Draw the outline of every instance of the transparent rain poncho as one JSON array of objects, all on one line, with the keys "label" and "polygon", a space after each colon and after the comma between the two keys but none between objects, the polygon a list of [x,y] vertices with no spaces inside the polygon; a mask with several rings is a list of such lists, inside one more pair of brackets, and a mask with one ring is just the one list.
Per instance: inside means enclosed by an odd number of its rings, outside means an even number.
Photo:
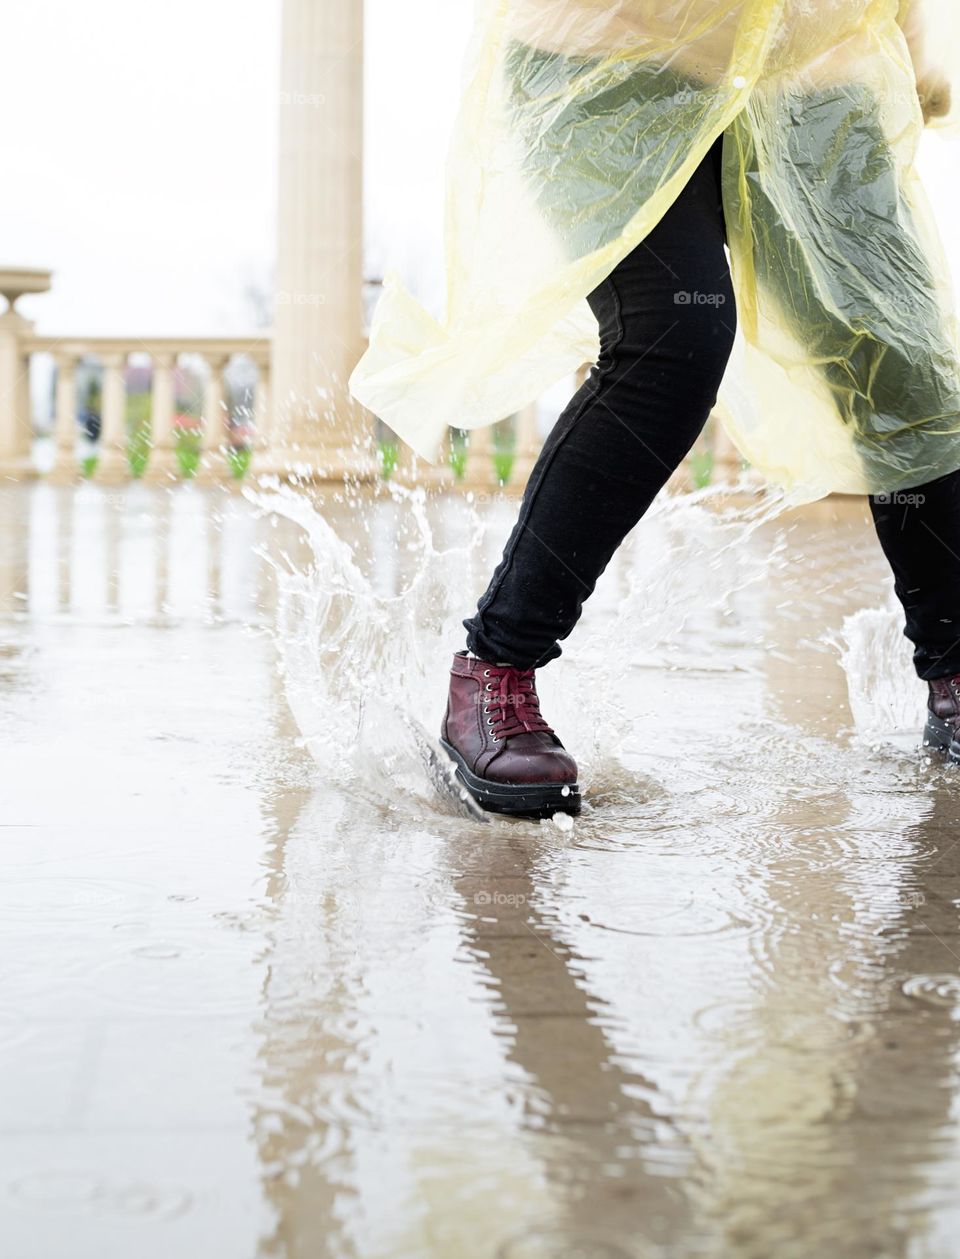
[{"label": "transparent rain poncho", "polygon": [[368,350],[351,376],[352,393],[426,459],[435,458],[448,426],[470,429],[505,419],[598,354],[598,328],[585,298],[658,223],[716,138],[723,132],[723,197],[740,333],[720,395],[719,414],[745,460],[775,482],[811,498],[832,491],[891,493],[960,468],[960,365],[957,327],[945,258],[914,165],[923,124],[953,125],[960,96],[940,55],[960,58],[956,0],[479,0],[464,95],[449,154],[446,235],[447,310],[437,322],[390,273],[374,317]]}]

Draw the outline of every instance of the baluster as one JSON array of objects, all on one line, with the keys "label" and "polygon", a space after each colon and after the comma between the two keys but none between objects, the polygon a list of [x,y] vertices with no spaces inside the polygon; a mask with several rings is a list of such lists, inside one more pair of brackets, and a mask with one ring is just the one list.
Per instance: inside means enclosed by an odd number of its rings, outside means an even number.
[{"label": "baluster", "polygon": [[108,353],[100,356],[103,369],[101,427],[95,476],[98,480],[116,482],[126,479],[130,474],[128,455],[128,439],[126,417],[126,394],[124,372],[127,357],[125,353]]},{"label": "baluster", "polygon": [[489,487],[493,481],[492,454],[492,437],[490,425],[468,431],[467,437],[466,468],[464,483],[468,488]]},{"label": "baluster", "polygon": [[54,357],[56,374],[54,436],[55,450],[54,475],[68,479],[72,479],[77,470],[76,450],[78,437],[76,375],[78,360],[76,355],[57,353]]},{"label": "baluster", "polygon": [[542,443],[539,428],[539,413],[536,403],[531,403],[518,413],[516,423],[516,456],[511,481],[516,487],[522,489],[539,455]]},{"label": "baluster", "polygon": [[255,387],[253,413],[255,428],[253,443],[257,450],[266,450],[270,445],[272,417],[270,391],[271,387],[270,368],[268,360],[257,361],[257,379]]},{"label": "baluster", "polygon": [[740,454],[727,433],[719,414],[715,411],[712,416],[712,447],[714,462],[714,480],[735,481],[740,473],[742,462]]},{"label": "baluster", "polygon": [[[430,461],[416,454],[413,448],[395,434],[388,427],[383,426],[390,439],[396,443],[396,462],[390,479],[394,482],[408,487],[421,486],[426,488],[449,487],[453,481],[448,434],[444,435],[434,460]],[[382,471],[378,471],[378,477],[382,477]]]},{"label": "baluster", "polygon": [[220,466],[220,461],[209,458],[212,453],[222,454],[226,443],[226,413],[224,373],[229,361],[229,356],[207,356],[208,373],[204,388],[201,437],[201,459],[204,473],[219,475],[225,470]]},{"label": "baluster", "polygon": [[153,354],[151,394],[151,452],[146,475],[151,480],[168,481],[176,476],[178,471],[175,448],[174,417],[174,382],[173,373],[176,361],[176,354]]},{"label": "baluster", "polygon": [[[5,474],[22,475],[29,471],[32,436],[32,416],[29,391],[29,355],[24,351],[23,338],[31,331],[32,325],[19,314],[12,306],[0,316],[0,468]],[[8,293],[7,298],[12,302],[16,299]]]}]

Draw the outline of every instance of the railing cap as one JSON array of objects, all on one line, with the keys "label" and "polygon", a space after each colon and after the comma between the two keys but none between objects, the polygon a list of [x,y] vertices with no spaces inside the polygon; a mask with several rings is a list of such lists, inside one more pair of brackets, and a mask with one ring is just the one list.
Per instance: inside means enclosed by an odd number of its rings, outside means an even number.
[{"label": "railing cap", "polygon": [[0,292],[7,300],[12,311],[16,302],[22,295],[48,292],[51,286],[52,271],[46,269],[34,268],[2,267],[0,271]]},{"label": "railing cap", "polygon": [[271,331],[251,333],[247,336],[211,337],[64,336],[29,334],[22,339],[25,352],[48,352],[67,357],[80,358],[87,355],[98,356],[109,354],[146,354],[154,357],[184,354],[193,354],[214,358],[228,358],[241,353],[260,365],[269,362],[272,339]]}]

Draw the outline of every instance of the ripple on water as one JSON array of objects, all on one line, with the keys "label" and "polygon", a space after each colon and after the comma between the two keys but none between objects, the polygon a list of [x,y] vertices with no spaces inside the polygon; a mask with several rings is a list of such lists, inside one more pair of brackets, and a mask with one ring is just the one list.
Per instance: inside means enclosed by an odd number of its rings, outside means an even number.
[{"label": "ripple on water", "polygon": [[134,948],[132,952],[138,956],[154,960],[174,960],[180,956],[180,949],[175,946],[161,943],[155,943]]},{"label": "ripple on water", "polygon": [[742,915],[728,910],[714,903],[691,894],[683,903],[670,905],[657,900],[644,907],[640,902],[633,902],[626,914],[626,921],[618,922],[610,917],[602,921],[582,914],[580,920],[593,929],[621,935],[640,937],[696,937],[760,929],[760,924],[749,920]]},{"label": "ripple on water", "polygon": [[866,1018],[854,1019],[845,1017],[841,1010],[826,1008],[814,1010],[800,1006],[778,1010],[774,1018],[761,1006],[742,1000],[717,1003],[705,1006],[694,1014],[693,1024],[706,1038],[717,1043],[722,1053],[768,1051],[778,1048],[801,1054],[835,1055],[840,1048],[845,1054],[857,1047],[871,1044],[877,1036],[877,1023]]},{"label": "ripple on water", "polygon": [[194,1198],[187,1190],[177,1187],[157,1186],[137,1181],[113,1181],[96,1173],[76,1170],[51,1170],[22,1176],[8,1183],[8,1195],[22,1206],[48,1211],[78,1212],[126,1217],[173,1218],[183,1215],[194,1206]]},{"label": "ripple on water", "polygon": [[62,923],[80,920],[87,922],[91,915],[142,902],[153,890],[132,881],[106,880],[48,875],[27,877],[6,877],[0,886],[0,919],[21,918],[28,919],[33,923],[54,921]]},{"label": "ripple on water", "polygon": [[552,1229],[534,1229],[503,1242],[496,1252],[497,1259],[633,1259],[637,1253],[633,1248],[629,1251],[618,1245],[593,1236]]},{"label": "ripple on water", "polygon": [[85,982],[88,991],[109,1004],[144,1013],[192,1016],[198,1013],[223,1015],[244,1013],[251,1008],[254,990],[245,981],[245,973],[251,962],[249,948],[231,947],[233,942],[209,939],[185,940],[149,939],[134,945],[127,940],[123,949],[102,957],[90,967]]},{"label": "ripple on water", "polygon": [[355,1125],[314,1112],[308,1107],[273,1095],[262,1101],[258,1101],[253,1112],[253,1132],[260,1149],[260,1158],[263,1175],[273,1180],[286,1176],[292,1169],[320,1165],[343,1154],[348,1144],[349,1135]]},{"label": "ripple on water", "polygon": [[[345,1071],[315,1070],[315,1046],[299,1036],[287,1045],[279,1036],[270,1047],[273,1052],[282,1053],[289,1064],[302,1064],[306,1082],[301,1093],[293,1100],[286,1098],[270,1079],[252,1101],[256,1139],[263,1146],[272,1148],[285,1165],[314,1162],[337,1153],[351,1132],[381,1135],[399,1131],[455,1147],[467,1130],[475,1156],[482,1149],[500,1151],[505,1133],[513,1130],[517,1121],[526,1122],[531,1101],[529,1090],[505,1084],[501,1075],[490,1076],[465,1064],[457,1069],[420,1071],[409,1068],[401,1059],[392,1060],[381,1074],[364,1068],[361,1075],[347,1073],[358,1069],[351,1059]],[[549,1127],[594,1126],[617,1121],[633,1135],[637,1127],[628,1108],[623,1114],[550,1115]],[[418,1037],[413,1028],[407,1038]]]},{"label": "ripple on water", "polygon": [[960,974],[948,974],[915,975],[903,982],[901,989],[906,996],[936,1007],[960,1009]]}]

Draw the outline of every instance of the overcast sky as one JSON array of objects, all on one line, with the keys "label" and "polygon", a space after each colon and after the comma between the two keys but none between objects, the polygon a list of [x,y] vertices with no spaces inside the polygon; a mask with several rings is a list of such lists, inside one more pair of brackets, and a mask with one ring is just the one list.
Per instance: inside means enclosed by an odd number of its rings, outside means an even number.
[{"label": "overcast sky", "polygon": [[[43,333],[192,334],[245,331],[253,318],[243,293],[248,283],[269,287],[273,257],[280,0],[168,0],[148,5],[126,0],[3,0],[4,64],[0,82],[2,196],[0,200],[0,264],[48,266],[55,271],[53,292],[21,303]],[[390,261],[435,299],[438,287],[442,212],[442,161],[469,21],[471,0],[367,0],[367,238],[372,266]],[[959,141],[952,145],[930,139],[923,166],[956,273],[960,272]]]},{"label": "overcast sky", "polygon": [[[244,331],[251,321],[243,290],[250,281],[268,287],[274,255],[280,0],[169,0],[149,5],[123,0],[3,0],[4,71],[0,78],[0,184],[0,265],[40,265],[55,270],[53,292],[20,303],[44,332],[189,334]],[[402,268],[424,268],[436,275],[440,256],[441,168],[470,11],[469,0],[367,0],[367,213],[371,260],[382,265],[385,244]]]}]

